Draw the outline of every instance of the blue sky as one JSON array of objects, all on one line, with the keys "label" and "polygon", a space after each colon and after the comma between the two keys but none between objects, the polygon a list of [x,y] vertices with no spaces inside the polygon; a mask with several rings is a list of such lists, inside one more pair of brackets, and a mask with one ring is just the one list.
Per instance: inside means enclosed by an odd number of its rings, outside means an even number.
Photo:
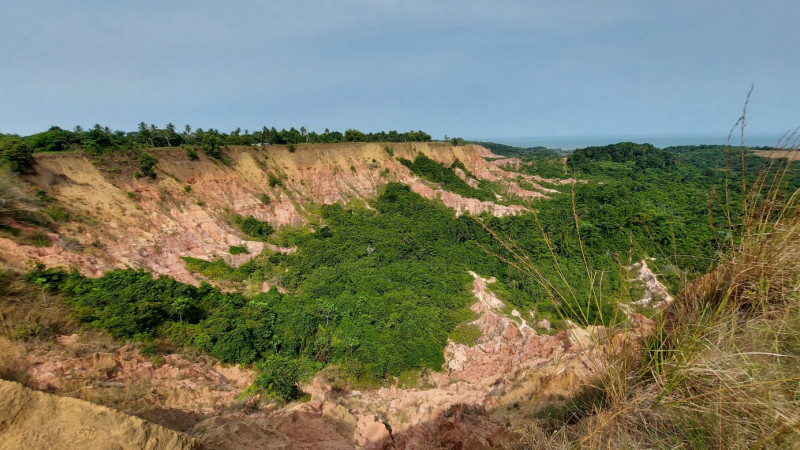
[{"label": "blue sky", "polygon": [[97,124],[132,131],[139,122],[220,129],[304,126],[312,130],[357,128],[363,131],[424,129],[434,136],[493,137],[611,135],[725,135],[739,115],[750,84],[756,85],[750,108],[750,133],[781,133],[800,124],[800,32],[800,2],[793,0],[762,1],[606,0],[602,1],[344,0],[333,1],[183,0],[98,1],[3,0],[0,49],[0,132],[28,134],[56,125],[67,128]]}]

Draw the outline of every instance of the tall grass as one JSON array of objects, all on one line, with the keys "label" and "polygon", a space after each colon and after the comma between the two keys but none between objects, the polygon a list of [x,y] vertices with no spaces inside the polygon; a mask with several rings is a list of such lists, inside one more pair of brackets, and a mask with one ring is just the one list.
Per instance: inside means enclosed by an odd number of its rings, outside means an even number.
[{"label": "tall grass", "polygon": [[[601,369],[597,382],[568,402],[561,413],[532,420],[519,436],[523,448],[800,448],[800,215],[798,191],[786,192],[781,186],[792,159],[772,160],[763,171],[748,178],[744,172],[740,186],[726,185],[726,189],[740,189],[743,197],[739,216],[728,212],[729,239],[722,243],[720,263],[705,276],[685,286],[674,303],[653,317],[656,331],[646,339],[644,346],[596,363]],[[745,171],[744,135],[747,103],[743,114],[734,128],[740,131],[743,144],[729,152],[729,160],[740,159]],[[549,289],[554,287],[521,255],[514,255],[514,265],[525,270]],[[780,141],[784,150],[798,151],[797,132],[791,132]],[[572,294],[553,293],[555,297]],[[587,268],[587,276],[596,277]]]}]

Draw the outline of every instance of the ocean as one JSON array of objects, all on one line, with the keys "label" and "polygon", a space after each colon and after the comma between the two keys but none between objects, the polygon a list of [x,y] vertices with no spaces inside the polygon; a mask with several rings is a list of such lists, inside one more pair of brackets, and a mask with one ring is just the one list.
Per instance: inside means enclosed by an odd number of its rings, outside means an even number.
[{"label": "ocean", "polygon": [[[542,146],[548,148],[570,150],[592,146],[599,146],[623,142],[648,143],[660,148],[684,145],[723,145],[727,143],[727,135],[666,136],[652,135],[654,136],[569,136],[547,137],[518,137],[469,139],[473,141],[493,142],[518,147],[529,147]],[[745,145],[753,147],[770,146],[775,146],[781,138],[781,134],[745,134]],[[731,145],[739,145],[741,136],[735,135],[731,139]]]}]

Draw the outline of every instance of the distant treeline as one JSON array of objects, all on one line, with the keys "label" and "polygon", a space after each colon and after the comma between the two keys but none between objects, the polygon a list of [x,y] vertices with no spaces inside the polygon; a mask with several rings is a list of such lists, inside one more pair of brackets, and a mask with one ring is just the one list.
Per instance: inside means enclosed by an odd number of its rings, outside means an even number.
[{"label": "distant treeline", "polygon": [[[16,172],[25,172],[31,169],[33,163],[32,152],[58,152],[81,149],[95,154],[125,149],[135,149],[139,154],[146,147],[186,147],[188,153],[196,155],[194,148],[202,148],[207,155],[221,159],[220,149],[227,146],[268,145],[290,145],[290,151],[294,151],[294,144],[305,143],[376,142],[431,142],[431,135],[420,130],[404,132],[392,131],[382,131],[374,133],[365,133],[355,129],[348,129],[343,133],[327,129],[322,133],[308,131],[304,126],[298,130],[293,127],[288,130],[264,127],[259,131],[253,131],[237,129],[227,134],[215,129],[204,130],[186,125],[179,131],[171,122],[162,128],[140,122],[136,131],[127,132],[97,125],[88,130],[78,126],[72,131],[53,126],[46,131],[27,136],[0,134],[0,163]],[[153,158],[145,154],[144,159]]]},{"label": "distant treeline", "polygon": [[288,130],[264,127],[257,131],[242,130],[238,128],[230,133],[225,133],[212,128],[205,130],[201,128],[192,129],[188,124],[179,131],[171,122],[162,128],[141,122],[136,131],[127,132],[119,130],[114,131],[98,124],[88,130],[78,126],[72,131],[53,126],[49,130],[24,137],[0,134],[0,140],[19,139],[32,151],[62,151],[79,148],[90,150],[137,146],[162,147],[176,147],[186,145],[202,146],[210,140],[220,145],[272,145],[310,143],[365,142],[422,142],[431,141],[431,135],[422,131],[399,132],[394,130],[371,133],[365,133],[355,129],[347,129],[344,133],[327,129],[321,133],[310,131],[303,127],[298,130],[293,127]]}]

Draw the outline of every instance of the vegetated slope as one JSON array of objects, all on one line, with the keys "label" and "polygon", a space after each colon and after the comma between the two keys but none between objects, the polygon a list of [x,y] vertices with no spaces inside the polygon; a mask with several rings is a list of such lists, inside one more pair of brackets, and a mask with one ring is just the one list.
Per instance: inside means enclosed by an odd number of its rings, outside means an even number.
[{"label": "vegetated slope", "polygon": [[[652,448],[656,447],[715,448],[797,448],[800,418],[798,383],[800,344],[800,235],[797,169],[788,165],[797,153],[796,148],[779,153],[782,163],[755,158],[750,152],[717,147],[682,148],[677,154],[699,159],[714,168],[713,159],[730,159],[730,165],[754,169],[742,185],[740,178],[732,183],[731,191],[745,191],[731,203],[741,205],[741,212],[729,228],[731,245],[720,250],[725,254],[711,272],[688,285],[658,318],[657,332],[649,340],[645,354],[627,353],[617,364],[630,370],[611,370],[588,391],[563,410],[554,409],[532,420],[523,435],[524,448]],[[764,164],[773,172],[764,171]]]},{"label": "vegetated slope", "polygon": [[511,158],[515,157],[524,158],[545,158],[554,159],[561,158],[570,152],[559,149],[551,149],[543,146],[525,147],[520,147],[491,142],[485,142],[480,141],[472,143],[485,147],[496,154]]}]

